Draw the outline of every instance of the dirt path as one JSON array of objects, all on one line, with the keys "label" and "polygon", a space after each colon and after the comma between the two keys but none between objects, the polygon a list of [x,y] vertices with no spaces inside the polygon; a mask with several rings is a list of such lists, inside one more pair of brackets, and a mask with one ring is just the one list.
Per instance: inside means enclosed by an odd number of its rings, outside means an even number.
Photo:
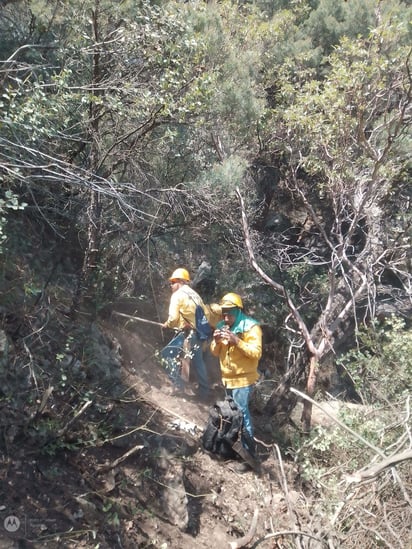
[{"label": "dirt path", "polygon": [[[273,455],[265,451],[261,477],[256,476],[252,471],[241,475],[235,471],[235,463],[217,461],[202,451],[199,438],[207,420],[210,404],[203,404],[191,398],[172,396],[172,385],[155,358],[156,351],[161,344],[157,332],[151,331],[150,337],[139,325],[131,329],[118,324],[110,326],[111,333],[119,343],[122,350],[124,383],[135,388],[148,403],[165,417],[167,426],[179,425],[176,432],[187,429],[190,440],[186,464],[176,467],[176,455],[168,454],[165,476],[183,487],[187,495],[182,506],[182,499],[171,497],[173,490],[167,489],[166,508],[173,508],[161,530],[169,523],[174,523],[163,532],[163,536],[171,539],[166,546],[181,549],[228,547],[231,540],[241,537],[249,530],[254,516],[258,515],[255,535],[264,536],[272,515],[271,503],[275,485],[278,493],[278,468]],[[214,387],[214,398],[223,398],[224,392],[219,382],[219,368],[217,362],[208,357],[208,366],[210,377]],[[263,548],[273,545],[261,543]],[[179,528],[179,521],[186,525]],[[186,516],[186,522],[181,518]]]},{"label": "dirt path", "polygon": [[[201,402],[194,397],[173,395],[173,386],[156,358],[156,354],[167,341],[162,341],[156,332],[156,328],[150,328],[150,335],[139,326],[131,328],[122,326],[119,322],[115,324],[105,325],[105,329],[117,340],[121,348],[123,364],[123,380],[126,385],[134,389],[143,397],[172,417],[194,424],[202,430],[207,420],[209,407],[213,400],[220,398],[225,394],[221,385],[217,362],[210,355],[206,357],[209,375],[212,388],[212,395],[210,403],[206,404]],[[192,389],[195,385],[195,380],[193,380]]]}]

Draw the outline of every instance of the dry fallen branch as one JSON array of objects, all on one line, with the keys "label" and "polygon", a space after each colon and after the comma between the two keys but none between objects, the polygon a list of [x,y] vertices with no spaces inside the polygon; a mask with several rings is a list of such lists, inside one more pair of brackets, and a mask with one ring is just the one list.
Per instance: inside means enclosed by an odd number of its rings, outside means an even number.
[{"label": "dry fallen branch", "polygon": [[[293,388],[290,388],[290,391],[299,396],[309,401],[320,409],[333,420],[337,424],[371,449],[378,455],[383,458],[383,464],[388,459],[384,452],[370,443],[363,437],[354,431],[336,418],[330,414],[320,405],[315,401],[308,396],[301,392]],[[400,487],[402,491],[404,498],[412,508],[412,502],[405,487],[403,482],[395,468],[393,470],[393,474],[394,478]],[[409,457],[402,459],[409,459]],[[390,463],[386,466],[389,467]],[[370,468],[374,470],[374,467]],[[356,482],[353,479],[352,482]]]},{"label": "dry fallen branch", "polygon": [[82,415],[93,402],[91,400],[87,400],[83,405],[74,415],[57,433],[57,437],[61,437],[62,435],[66,433],[69,428],[79,417],[81,415]]},{"label": "dry fallen branch", "polygon": [[283,465],[283,462],[280,450],[278,445],[276,443],[275,447],[280,469],[279,481],[284,493],[286,502],[287,503],[288,511],[290,518],[293,522],[293,515],[292,508],[289,495],[289,491],[286,477]]},{"label": "dry fallen branch", "polygon": [[320,543],[321,543],[325,542],[323,540],[313,535],[306,532],[294,530],[286,530],[284,531],[274,532],[266,535],[255,544],[255,547],[263,541],[273,538],[277,538],[287,536],[303,536],[308,537]]},{"label": "dry fallen branch", "polygon": [[347,482],[352,483],[357,483],[372,479],[376,477],[380,473],[387,468],[395,465],[401,462],[412,458],[412,449],[409,449],[389,457],[376,464],[373,466],[363,470],[358,471],[352,475],[348,475],[346,478]]},{"label": "dry fallen branch", "polygon": [[[86,411],[93,402],[94,401],[88,400],[82,405],[80,409],[78,409],[75,413],[63,427],[57,431],[45,441],[42,447],[45,447],[52,442],[62,437],[63,437],[76,420]],[[50,389],[50,395],[53,388]],[[47,390],[46,393],[47,395]],[[46,399],[45,402],[46,404]]]},{"label": "dry fallen branch", "polygon": [[[280,469],[280,476],[279,481],[284,493],[286,503],[291,526],[295,528],[299,528],[300,524],[299,525],[298,515],[294,511],[293,505],[290,497],[288,485],[287,480],[284,469],[283,464],[282,456],[278,444],[275,445],[277,457],[279,463]],[[297,549],[302,549],[302,545],[298,537],[295,541]]]},{"label": "dry fallen branch", "polygon": [[241,538],[235,541],[230,542],[229,545],[230,549],[239,549],[244,547],[248,545],[252,540],[254,536],[256,531],[257,523],[259,512],[258,508],[255,508],[254,513],[252,520],[251,525],[247,534]]},{"label": "dry fallen branch", "polygon": [[129,457],[136,452],[144,448],[144,445],[138,444],[133,447],[124,453],[123,455],[116,459],[112,462],[108,464],[104,464],[99,466],[98,467],[99,472],[106,472],[112,469],[118,465]]}]

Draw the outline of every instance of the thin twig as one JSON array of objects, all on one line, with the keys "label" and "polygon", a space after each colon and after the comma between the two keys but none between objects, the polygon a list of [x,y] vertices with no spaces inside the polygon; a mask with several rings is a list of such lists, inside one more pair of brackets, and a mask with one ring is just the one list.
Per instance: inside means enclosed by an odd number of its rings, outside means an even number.
[{"label": "thin twig", "polygon": [[[284,470],[282,456],[279,448],[277,444],[275,444],[276,451],[281,473],[281,483],[285,497],[286,502],[288,510],[288,514],[291,522],[296,527],[296,519],[297,515],[294,515],[293,510],[290,499],[288,487],[287,480]],[[298,549],[302,548],[299,538],[295,540],[297,545]]]},{"label": "thin twig", "polygon": [[74,415],[66,424],[65,426],[60,429],[57,433],[57,437],[61,437],[75,421],[80,415],[84,413],[87,408],[91,405],[93,401],[89,400],[84,403],[84,404]]},{"label": "thin twig", "polygon": [[113,314],[127,318],[131,320],[133,320],[149,324],[154,325],[161,327],[163,327],[163,325],[159,322],[154,321],[147,319],[126,314],[115,311],[111,312]]}]

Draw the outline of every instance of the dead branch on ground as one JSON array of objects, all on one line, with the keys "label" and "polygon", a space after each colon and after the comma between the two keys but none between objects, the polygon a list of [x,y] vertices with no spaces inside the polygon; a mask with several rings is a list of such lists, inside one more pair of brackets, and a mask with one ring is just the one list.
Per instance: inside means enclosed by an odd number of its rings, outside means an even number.
[{"label": "dead branch on ground", "polygon": [[106,472],[114,468],[125,460],[136,452],[144,448],[144,445],[140,444],[138,444],[133,447],[124,453],[123,455],[116,459],[112,462],[108,464],[106,464],[98,465],[97,468],[99,472]]},{"label": "dead branch on ground", "polygon": [[229,549],[239,549],[247,546],[252,540],[254,536],[256,531],[257,523],[259,512],[258,508],[255,508],[254,513],[252,520],[251,525],[247,534],[241,538],[235,541],[229,543]]},{"label": "dead branch on ground", "polygon": [[371,480],[377,477],[381,472],[390,467],[396,465],[401,462],[412,458],[412,449],[410,449],[393,455],[388,457],[380,462],[366,469],[360,470],[353,474],[346,477],[346,481],[349,483],[359,483],[367,480]]}]

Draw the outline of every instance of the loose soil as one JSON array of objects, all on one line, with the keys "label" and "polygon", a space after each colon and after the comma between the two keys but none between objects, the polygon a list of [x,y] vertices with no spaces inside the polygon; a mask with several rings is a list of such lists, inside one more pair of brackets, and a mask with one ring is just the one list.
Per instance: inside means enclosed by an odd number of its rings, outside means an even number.
[{"label": "loose soil", "polygon": [[[210,404],[201,403],[191,396],[174,396],[170,382],[156,359],[156,352],[166,343],[159,328],[142,324],[121,322],[113,319],[103,323],[101,327],[122,355],[121,390],[116,398],[102,396],[78,417],[64,435],[56,439],[55,447],[48,445],[48,454],[22,444],[17,455],[4,455],[2,459],[0,513],[0,548],[97,548],[101,549],[170,548],[182,549],[205,548],[225,548],[252,530],[253,547],[279,547],[269,535],[273,532],[291,528],[293,523],[282,488],[288,487],[288,503],[295,497],[295,506],[299,507],[299,493],[293,491],[292,467],[285,461],[279,462],[276,446],[267,424],[269,420],[261,415],[255,417],[258,452],[261,463],[260,475],[252,471],[238,473],[236,461],[222,462],[205,453],[201,448],[200,437],[207,420]],[[223,396],[217,363],[209,355],[208,366],[213,386],[213,400]],[[77,441],[80,434],[90,442],[78,448]],[[111,433],[103,432],[109,420]]]}]

